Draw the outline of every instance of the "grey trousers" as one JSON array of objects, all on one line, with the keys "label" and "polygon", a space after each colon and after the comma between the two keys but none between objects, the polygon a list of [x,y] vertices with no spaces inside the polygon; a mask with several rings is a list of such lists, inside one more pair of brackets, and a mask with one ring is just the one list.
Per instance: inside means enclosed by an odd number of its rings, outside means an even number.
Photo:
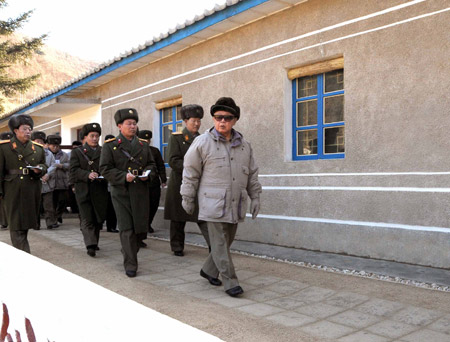
[{"label": "grey trousers", "polygon": [[220,272],[225,291],[239,285],[237,277],[231,257],[230,248],[235,236],[237,229],[237,224],[217,222],[207,222],[209,237],[211,245],[211,251],[206,260],[202,268],[203,272],[216,279]]},{"label": "grey trousers", "polygon": [[138,237],[135,233],[133,229],[129,229],[131,230],[120,231],[119,236],[120,234],[120,239],[122,248],[121,251],[123,255],[124,260],[123,264],[126,271],[137,271],[138,267],[138,263],[137,254],[139,250],[138,241]]},{"label": "grey trousers", "polygon": [[102,226],[102,224],[94,223],[90,222],[87,220],[82,218],[81,221],[81,229],[83,236],[84,242],[86,247],[94,247],[98,245],[99,240],[100,230]]},{"label": "grey trousers", "polygon": [[53,192],[54,191],[42,194],[42,203],[44,210],[44,216],[46,223],[47,228],[52,225],[56,224],[57,222],[56,212],[55,211],[53,199]]},{"label": "grey trousers", "polygon": [[[186,221],[174,221],[170,220],[170,243],[172,252],[179,251],[183,251],[184,249],[185,233],[184,229],[185,229]],[[210,247],[210,242],[207,223],[206,221],[200,221],[196,224],[198,224],[199,228],[207,243]]]},{"label": "grey trousers", "polygon": [[28,232],[28,230],[10,230],[10,234],[12,245],[16,248],[25,252],[30,253],[30,248],[29,243],[27,238]]}]

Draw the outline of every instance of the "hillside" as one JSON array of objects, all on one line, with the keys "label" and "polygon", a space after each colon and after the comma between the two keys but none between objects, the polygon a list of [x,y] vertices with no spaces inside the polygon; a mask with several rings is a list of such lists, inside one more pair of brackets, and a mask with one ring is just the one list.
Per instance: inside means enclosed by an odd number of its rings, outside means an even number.
[{"label": "hillside", "polygon": [[66,82],[78,76],[96,66],[97,62],[86,61],[50,47],[48,46],[42,46],[42,54],[37,54],[28,61],[26,65],[20,63],[8,68],[8,73],[14,77],[23,77],[38,73],[42,75],[37,81],[35,85],[29,89],[27,93],[23,94],[19,94],[15,97],[4,99],[3,105],[6,113],[26,103],[45,92]]}]

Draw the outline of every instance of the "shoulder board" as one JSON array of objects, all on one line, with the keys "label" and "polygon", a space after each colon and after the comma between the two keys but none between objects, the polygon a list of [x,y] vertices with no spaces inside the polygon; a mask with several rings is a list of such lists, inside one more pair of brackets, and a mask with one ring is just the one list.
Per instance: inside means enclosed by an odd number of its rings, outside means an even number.
[{"label": "shoulder board", "polygon": [[0,144],[3,144],[11,142],[10,141],[10,139],[6,140],[0,140]]},{"label": "shoulder board", "polygon": [[139,141],[146,142],[148,143],[148,140],[146,139],[139,138],[138,137]]},{"label": "shoulder board", "polygon": [[113,141],[117,139],[115,137],[110,139],[106,140],[105,139],[105,143],[108,143]]},{"label": "shoulder board", "polygon": [[178,132],[173,132],[172,135],[180,135],[183,133],[181,132],[176,131]]},{"label": "shoulder board", "polygon": [[41,146],[39,147],[44,147],[42,144],[32,141],[33,144],[36,145]]}]

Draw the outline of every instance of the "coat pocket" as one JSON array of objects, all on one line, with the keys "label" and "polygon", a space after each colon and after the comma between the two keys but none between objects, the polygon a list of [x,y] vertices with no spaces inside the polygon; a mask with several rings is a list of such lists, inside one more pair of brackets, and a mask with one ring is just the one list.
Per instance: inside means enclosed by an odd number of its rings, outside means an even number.
[{"label": "coat pocket", "polygon": [[248,194],[246,190],[244,188],[241,192],[240,201],[239,199],[238,215],[239,219],[243,219],[245,218],[248,206]]},{"label": "coat pocket", "polygon": [[200,213],[204,216],[216,219],[224,216],[225,212],[225,207],[226,189],[203,189],[199,194],[199,199]]}]

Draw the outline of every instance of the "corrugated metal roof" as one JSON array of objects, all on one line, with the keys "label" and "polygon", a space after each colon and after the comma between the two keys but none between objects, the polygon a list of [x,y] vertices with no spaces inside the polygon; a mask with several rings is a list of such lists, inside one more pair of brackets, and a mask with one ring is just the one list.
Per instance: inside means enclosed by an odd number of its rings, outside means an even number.
[{"label": "corrugated metal roof", "polygon": [[[228,0],[221,4],[216,4],[213,9],[206,10],[201,14],[196,16],[148,41],[123,53],[60,85],[40,95],[29,102],[5,114],[0,121],[4,121],[8,117],[16,113],[23,113],[31,106],[43,103],[59,95],[74,96],[89,89],[105,84],[111,80],[157,60],[163,58],[206,40],[281,10],[307,0]],[[223,18],[219,17],[207,24],[207,20],[213,16],[218,16],[228,10],[230,11]],[[197,25],[193,31],[175,38],[180,33]],[[238,7],[235,12],[229,9]]]}]

